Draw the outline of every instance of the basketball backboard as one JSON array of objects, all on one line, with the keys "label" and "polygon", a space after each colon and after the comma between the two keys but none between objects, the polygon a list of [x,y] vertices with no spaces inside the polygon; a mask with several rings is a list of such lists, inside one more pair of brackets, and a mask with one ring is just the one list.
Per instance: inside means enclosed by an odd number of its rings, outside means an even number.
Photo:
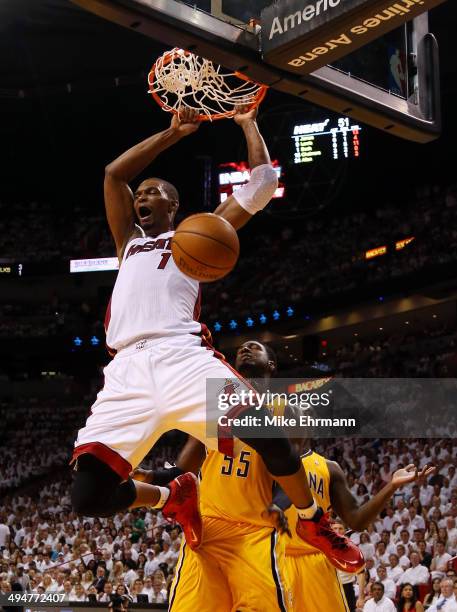
[{"label": "basketball backboard", "polygon": [[[346,49],[333,51],[334,44],[329,42],[324,55],[323,47],[314,48],[312,53],[301,53],[304,59],[299,66],[294,65],[289,55],[296,52],[294,47],[269,48],[265,40],[268,32],[284,28],[285,24],[298,24],[299,13],[292,13],[266,30],[273,23],[271,11],[285,10],[298,0],[242,0],[198,0],[191,3],[178,0],[72,0],[81,6],[105,18],[137,31],[171,47],[177,46],[212,60],[230,69],[241,71],[254,80],[261,82],[277,90],[289,93],[311,103],[325,107],[401,137],[420,142],[427,142],[437,137],[441,129],[438,54],[437,42],[428,29],[428,13],[423,13],[399,27],[357,50],[345,55]],[[331,65],[324,65],[315,70],[308,59],[313,56],[320,65],[323,61],[319,54],[333,60]],[[363,6],[380,4],[378,0],[348,0],[346,5]],[[318,0],[312,6],[337,6],[341,0]],[[330,25],[326,22],[318,24],[321,31],[329,31]],[[260,27],[262,20],[267,23],[265,15],[269,19],[268,26]],[[414,6],[424,9],[425,0]],[[417,0],[402,0],[411,6]],[[429,0],[434,6],[444,0]],[[344,14],[344,23],[348,24],[348,16]],[[296,44],[292,36],[290,44]]]}]

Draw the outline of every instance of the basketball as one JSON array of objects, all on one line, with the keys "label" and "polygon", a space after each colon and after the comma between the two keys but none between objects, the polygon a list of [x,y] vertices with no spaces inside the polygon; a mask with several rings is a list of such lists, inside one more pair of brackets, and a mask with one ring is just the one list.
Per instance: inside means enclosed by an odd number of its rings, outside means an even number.
[{"label": "basketball", "polygon": [[225,276],[234,268],[239,256],[239,241],[236,231],[228,221],[221,217],[212,213],[200,213],[191,216],[182,221],[178,227],[173,238],[171,248],[173,258],[178,268],[186,275],[201,282],[213,282]]}]

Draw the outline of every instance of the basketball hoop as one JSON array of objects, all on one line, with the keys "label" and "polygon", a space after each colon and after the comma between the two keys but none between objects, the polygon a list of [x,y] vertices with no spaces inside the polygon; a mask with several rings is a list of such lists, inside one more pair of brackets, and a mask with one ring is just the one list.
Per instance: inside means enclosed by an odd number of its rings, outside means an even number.
[{"label": "basketball hoop", "polygon": [[166,111],[178,114],[183,108],[190,108],[199,111],[198,120],[214,120],[231,117],[235,114],[237,105],[248,105],[250,109],[259,105],[265,96],[268,87],[250,80],[240,72],[223,72],[222,67],[182,49],[176,48],[166,52],[156,61],[148,75],[149,91],[157,103]]}]

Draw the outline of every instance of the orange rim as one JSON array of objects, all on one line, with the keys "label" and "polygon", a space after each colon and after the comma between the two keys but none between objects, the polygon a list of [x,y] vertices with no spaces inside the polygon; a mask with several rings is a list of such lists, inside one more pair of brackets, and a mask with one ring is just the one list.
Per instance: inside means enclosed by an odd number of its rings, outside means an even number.
[{"label": "orange rim", "polygon": [[[169,63],[182,53],[177,51],[173,52],[169,51],[153,64],[148,76],[149,91],[156,102],[161,108],[178,116],[179,111],[167,105],[161,98],[153,88],[153,84],[149,80],[150,74],[155,75],[156,66],[159,60],[163,58],[163,65],[167,65]],[[247,112],[260,105],[264,98],[269,88],[268,86],[254,81],[247,76],[240,72],[236,71],[233,74],[241,80],[252,83],[260,87],[254,96],[253,102],[249,106]],[[211,121],[233,117],[235,114],[235,109],[221,113],[208,114],[199,114],[197,118],[200,121]],[[185,50],[181,51],[186,55],[191,55],[191,52]]]}]

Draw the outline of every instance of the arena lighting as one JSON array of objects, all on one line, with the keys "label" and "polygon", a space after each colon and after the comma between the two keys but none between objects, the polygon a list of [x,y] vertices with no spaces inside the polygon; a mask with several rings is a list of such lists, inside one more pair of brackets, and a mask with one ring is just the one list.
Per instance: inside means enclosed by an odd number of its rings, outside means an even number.
[{"label": "arena lighting", "polygon": [[385,255],[387,252],[387,246],[380,246],[365,252],[365,259],[369,260],[379,256]]},{"label": "arena lighting", "polygon": [[[270,314],[274,322],[280,321],[283,311],[289,318],[298,315],[290,305],[286,309],[282,310],[276,309]],[[247,328],[254,328],[256,324],[256,315],[248,315],[244,322]],[[233,331],[239,327],[239,323],[233,318],[227,322],[227,327]],[[223,327],[223,322],[217,321],[212,326],[213,332],[220,332]],[[265,325],[268,321],[268,316],[262,312],[258,317],[259,324]],[[285,338],[295,338],[299,336],[296,334],[291,336],[285,336]],[[305,320],[310,320],[312,316],[308,315],[305,315]]]},{"label": "arena lighting", "polygon": [[395,248],[398,252],[398,250],[402,250],[404,248],[413,241],[414,241],[415,237],[410,237],[406,238],[396,242],[395,244]]},{"label": "arena lighting", "polygon": [[[388,247],[387,245],[383,245],[366,251],[364,255],[365,259],[372,259],[376,257],[385,255],[389,251],[392,249],[392,245]],[[414,236],[408,237],[395,242],[394,245],[394,250],[398,251],[403,249],[415,240]]]},{"label": "arena lighting", "polygon": [[83,343],[82,339],[78,336],[73,339],[73,344],[78,347],[80,347]]},{"label": "arena lighting", "polygon": [[98,346],[100,344],[100,340],[94,335],[90,340],[92,346]]}]

